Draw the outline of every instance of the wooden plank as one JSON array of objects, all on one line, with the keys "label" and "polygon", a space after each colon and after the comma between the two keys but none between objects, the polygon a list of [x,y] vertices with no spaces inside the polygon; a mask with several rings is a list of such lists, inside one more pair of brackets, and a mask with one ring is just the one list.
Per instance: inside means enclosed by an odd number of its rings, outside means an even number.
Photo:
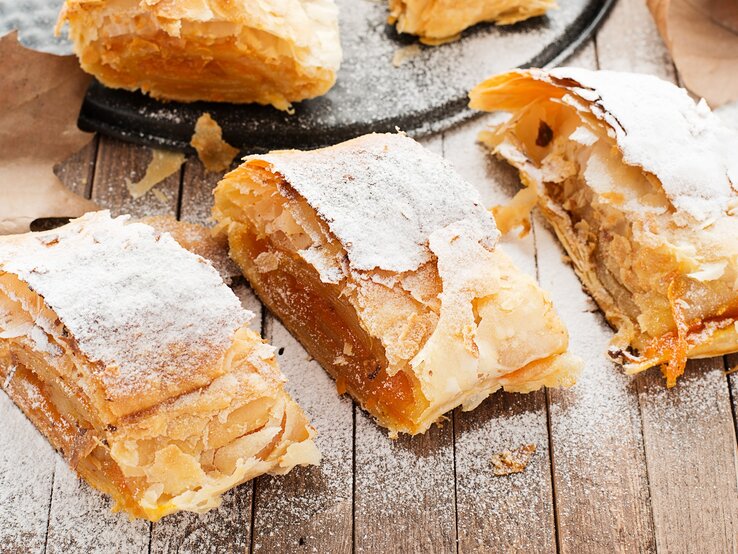
[{"label": "wooden plank", "polygon": [[568,390],[548,390],[555,495],[557,514],[560,552],[602,552],[616,550],[624,552],[653,552],[655,547],[638,401],[633,381],[606,358],[605,354],[612,332],[591,299],[583,291],[572,269],[562,261],[563,252],[550,230],[539,227],[536,237],[541,285],[550,292],[557,310],[568,326],[571,339],[571,350],[585,360],[585,366],[576,386]]},{"label": "wooden plank", "polygon": [[[526,395],[498,392],[472,412],[454,411],[454,422],[458,541],[458,552],[500,552],[505,551],[552,552],[556,550],[552,484],[545,394],[541,391]],[[444,134],[444,152],[446,157],[466,179],[478,187],[487,207],[508,201],[520,187],[517,172],[509,165],[488,155],[485,149],[475,143],[478,132],[489,124],[495,116],[488,116]],[[492,473],[491,458],[495,453],[519,447],[524,444],[536,444],[537,451],[525,472],[496,478]],[[532,232],[522,239],[513,234],[503,237],[500,246],[522,270],[532,275],[536,275],[535,248]]]},{"label": "wooden plank", "polygon": [[665,389],[663,378],[656,371],[639,379],[639,394],[642,406],[644,434],[658,550],[671,553],[712,552],[738,552],[738,460],[735,429],[722,359],[690,361],[684,375],[675,389]]},{"label": "wooden plank", "polygon": [[[151,552],[207,553],[234,552],[243,552],[249,549],[251,542],[251,531],[253,492],[253,482],[248,482],[224,494],[221,506],[204,514],[184,512],[173,514],[152,525],[151,542]],[[180,219],[203,225],[209,225],[210,210],[212,206],[212,189],[222,174],[207,173],[197,158],[189,158],[185,164],[179,212]],[[261,333],[262,306],[243,279],[239,277],[232,287],[244,306],[256,314],[249,327]]]},{"label": "wooden plank", "polygon": [[107,496],[93,489],[86,483],[80,480],[63,459],[57,458],[51,508],[49,518],[48,538],[46,552],[53,554],[66,554],[72,552],[81,552],[102,553],[107,552],[144,553],[148,552],[150,524],[141,520],[131,521],[124,513],[111,513],[112,503]]},{"label": "wooden plank", "polygon": [[321,466],[297,467],[285,476],[261,477],[256,480],[253,529],[253,552],[315,552],[348,553],[352,548],[353,431],[353,408],[349,399],[338,395],[333,381],[317,362],[313,361],[301,346],[273,316],[267,313],[265,336],[278,350],[280,367],[288,378],[287,389],[305,411],[318,432],[317,445],[322,454]]},{"label": "wooden plank", "polygon": [[99,136],[95,135],[91,139],[90,143],[81,149],[81,150],[59,164],[55,168],[55,173],[64,184],[74,192],[88,198],[90,197],[99,141]]},{"label": "wooden plank", "polygon": [[213,204],[213,190],[225,172],[208,172],[197,157],[189,157],[184,167],[181,204],[179,216],[181,220],[206,225],[212,225],[211,212]]},{"label": "wooden plank", "polygon": [[[617,367],[606,359],[605,352],[612,333],[592,300],[583,290],[573,271],[562,259],[563,252],[549,228],[538,226],[536,236],[540,284],[550,292],[559,313],[569,328],[571,349],[585,360],[585,367],[576,386],[569,390],[548,390],[559,551],[564,552],[596,551],[653,552],[655,547],[638,399],[633,382]],[[595,50],[591,44],[566,63],[596,69]]]},{"label": "wooden plank", "polygon": [[[0,419],[3,423],[3,431],[0,435],[0,531],[0,553],[39,552],[45,550],[49,513],[57,456],[46,440],[5,394],[0,394]],[[98,139],[94,137],[90,144],[57,166],[56,173],[69,188],[79,194],[88,196]]]},{"label": "wooden plank", "polygon": [[[149,549],[150,524],[143,522],[130,523],[127,516],[121,513],[111,513],[112,501],[82,482],[60,459],[57,463],[50,508],[47,550],[51,552],[88,551],[143,552]],[[114,215],[129,213],[135,216],[175,213],[179,188],[179,174],[174,175],[158,186],[167,197],[167,203],[162,203],[151,192],[136,200],[132,199],[125,185],[126,179],[135,180],[143,176],[151,156],[150,150],[104,137],[100,137],[91,196],[102,207],[109,208]]]},{"label": "wooden plank", "polygon": [[246,483],[225,493],[220,507],[203,514],[196,514],[188,512],[178,512],[167,517],[152,525],[150,553],[184,553],[211,554],[247,552],[250,544],[250,534],[252,491],[252,483]]},{"label": "wooden plank", "polygon": [[[455,479],[453,449],[453,424],[435,426],[424,435],[413,437],[403,436],[396,440],[389,439],[387,431],[377,426],[367,414],[356,407],[355,440],[355,488],[354,547],[356,552],[377,552],[390,551],[413,552],[448,552],[456,550],[456,528]],[[443,139],[440,135],[421,142],[439,155],[443,153]]]},{"label": "wooden plank", "polygon": [[[663,378],[658,370],[652,370],[636,379],[643,423],[643,430],[657,547],[663,552],[730,552],[738,550],[738,455],[728,384],[723,374],[724,363],[722,358],[689,363],[685,376],[673,390],[665,390]],[[651,73],[670,80],[676,80],[672,64],[645,6],[640,0],[622,0],[615,7],[608,21],[596,38],[600,68]]]},{"label": "wooden plank", "polygon": [[418,552],[456,552],[452,424],[435,425],[423,435],[412,437],[404,435],[394,440],[389,438],[386,430],[377,426],[369,415],[356,408],[355,533],[355,552]]},{"label": "wooden plank", "polygon": [[110,209],[112,215],[129,214],[139,217],[154,215],[176,215],[180,185],[181,171],[176,172],[154,188],[164,194],[164,200],[160,200],[152,190],[139,198],[133,200],[126,186],[126,182],[135,182],[143,177],[151,159],[151,149],[101,136],[91,198],[102,207]]},{"label": "wooden plank", "polygon": [[730,396],[733,414],[734,424],[736,433],[738,434],[738,354],[733,354],[725,357],[725,364],[726,368],[729,373],[727,377],[728,379]]},{"label": "wooden plank", "polygon": [[0,554],[14,554],[22,552],[43,552],[45,544],[48,525],[49,507],[54,477],[54,470],[57,457],[53,449],[32,424],[4,393],[0,393],[0,420],[2,424],[0,435],[0,523]]}]

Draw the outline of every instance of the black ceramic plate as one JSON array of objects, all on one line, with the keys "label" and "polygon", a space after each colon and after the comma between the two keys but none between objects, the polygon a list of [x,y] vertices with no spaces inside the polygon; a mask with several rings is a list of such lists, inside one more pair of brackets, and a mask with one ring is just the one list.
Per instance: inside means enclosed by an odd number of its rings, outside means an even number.
[{"label": "black ceramic plate", "polygon": [[562,61],[591,33],[614,0],[560,0],[561,7],[545,16],[510,26],[480,25],[468,30],[459,41],[435,47],[425,47],[397,68],[392,64],[393,57],[398,50],[416,42],[413,36],[399,35],[386,22],[386,0],[339,0],[344,60],[335,87],[325,96],[295,105],[295,113],[290,115],[266,106],[207,103],[162,103],[140,93],[109,89],[96,82],[91,85],[81,110],[79,125],[83,130],[95,131],[137,143],[175,149],[187,149],[197,117],[208,111],[222,127],[227,141],[245,151],[292,147],[307,148],[332,144],[369,132],[392,131],[399,128],[415,136],[441,131],[474,115],[466,107],[468,90],[490,74],[516,67],[553,65]]}]

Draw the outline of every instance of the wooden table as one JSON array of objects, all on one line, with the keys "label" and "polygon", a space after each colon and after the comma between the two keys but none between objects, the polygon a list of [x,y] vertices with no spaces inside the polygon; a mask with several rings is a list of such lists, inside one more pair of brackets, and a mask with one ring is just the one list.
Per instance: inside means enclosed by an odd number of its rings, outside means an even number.
[{"label": "wooden table", "polygon": [[[677,388],[667,391],[657,370],[629,379],[603,355],[612,332],[562,257],[562,251],[546,226],[537,220],[526,239],[507,238],[502,246],[549,291],[571,332],[571,349],[587,361],[580,383],[571,390],[541,391],[527,395],[496,394],[471,413],[455,412],[423,436],[393,441],[346,398],[339,398],[330,379],[245,287],[241,287],[246,304],[260,315],[261,332],[280,349],[280,364],[289,378],[289,389],[314,420],[325,460],[320,468],[299,468],[285,477],[256,479],[227,494],[222,507],[204,516],[177,514],[153,525],[110,513],[108,500],[79,481],[4,394],[0,399],[0,552],[273,552],[667,552],[738,553],[738,503],[736,425],[738,375],[725,375],[725,370],[738,364],[738,356],[692,362]],[[205,223],[209,214],[211,190],[219,175],[206,174],[198,161],[190,158],[181,171],[158,186],[163,195],[131,199],[123,182],[142,176],[152,153],[147,149],[100,137],[64,165],[59,174],[70,185],[116,213],[175,214],[184,220]],[[670,80],[679,80],[642,0],[620,0],[601,29],[569,62],[572,66],[649,72]],[[478,120],[423,142],[449,159],[459,171],[479,187],[489,204],[509,198],[518,187],[516,176],[508,167],[487,157],[474,138],[486,120]],[[525,473],[503,477],[492,476],[491,455],[527,443],[535,443],[538,449]]]}]

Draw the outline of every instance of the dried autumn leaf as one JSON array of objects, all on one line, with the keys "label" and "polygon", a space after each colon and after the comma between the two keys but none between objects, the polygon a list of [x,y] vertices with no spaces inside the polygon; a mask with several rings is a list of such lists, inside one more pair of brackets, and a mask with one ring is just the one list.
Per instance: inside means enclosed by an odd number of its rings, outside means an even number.
[{"label": "dried autumn leaf", "polygon": [[695,94],[705,98],[713,108],[738,99],[738,3],[734,0],[646,0],[663,39],[670,51],[685,86]]},{"label": "dried autumn leaf", "polygon": [[57,56],[25,49],[18,41],[17,33],[13,32],[0,38],[0,171],[0,234],[27,232],[33,220],[40,217],[75,216],[96,208],[95,204],[71,192],[54,174],[53,166],[79,150],[90,141],[91,135],[79,131],[76,122],[82,98],[90,78],[80,69],[75,56]]}]

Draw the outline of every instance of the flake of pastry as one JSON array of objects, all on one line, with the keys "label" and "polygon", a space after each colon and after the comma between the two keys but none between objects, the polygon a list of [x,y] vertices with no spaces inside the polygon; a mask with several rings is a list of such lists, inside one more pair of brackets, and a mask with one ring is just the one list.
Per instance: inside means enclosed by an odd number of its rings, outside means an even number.
[{"label": "flake of pastry", "polygon": [[334,84],[341,59],[337,8],[333,0],[263,0],[259,2],[223,2],[216,0],[186,0],[175,2],[164,0],[66,0],[56,30],[68,21],[70,36],[83,69],[107,86],[132,90],[140,89],[156,98],[188,102],[201,100],[272,105],[281,110],[290,110],[291,103],[324,94]]},{"label": "flake of pastry", "polygon": [[484,22],[493,22],[499,25],[507,25],[545,14],[548,10],[556,7],[556,0],[478,0],[463,2],[452,0],[389,0],[389,23],[396,24],[398,32],[418,35],[423,43],[430,45],[436,45],[458,39],[462,31],[476,24]]},{"label": "flake of pastry", "polygon": [[[695,103],[684,90],[653,76],[560,67],[551,71],[521,70],[494,76],[470,92],[471,106],[488,111],[503,110],[512,114],[508,120],[480,134],[480,141],[519,170],[524,185],[536,188],[539,207],[555,229],[584,284],[617,331],[609,352],[632,373],[662,364],[668,386],[673,386],[689,358],[708,357],[738,351],[738,335],[734,324],[738,315],[738,296],[735,285],[738,274],[738,243],[727,238],[738,234],[738,219],[733,210],[738,198],[738,133],[723,125],[703,102]],[[548,128],[547,140],[541,141],[541,128]]]},{"label": "flake of pastry", "polygon": [[253,315],[245,310],[208,262],[178,245],[168,234],[161,234],[143,223],[128,223],[125,217],[112,219],[107,212],[93,212],[51,231],[0,238],[0,377],[5,391],[79,474],[93,486],[114,497],[116,508],[151,521],[180,510],[202,512],[219,505],[222,492],[262,473],[284,473],[297,464],[316,463],[319,457],[312,440],[314,433],[302,412],[285,391],[272,348],[245,325]]},{"label": "flake of pastry", "polygon": [[508,450],[495,454],[492,458],[493,472],[495,476],[503,476],[524,472],[537,448],[535,444],[526,444],[512,450]]},{"label": "flake of pastry", "polygon": [[219,172],[228,169],[239,151],[238,149],[233,147],[223,140],[222,135],[222,130],[218,123],[213,119],[208,112],[198,118],[195,126],[195,130],[190,143],[196,150],[199,158],[208,172]]},{"label": "flake of pastry", "polygon": [[178,171],[186,159],[183,153],[156,149],[152,149],[152,158],[147,167],[144,175],[139,181],[133,182],[127,180],[126,185],[133,199],[142,197],[151,190],[158,184],[177,171]]},{"label": "flake of pastry", "polygon": [[459,404],[470,410],[498,388],[525,392],[545,386],[572,385],[580,363],[567,352],[568,336],[546,295],[495,246],[499,234],[477,191],[457,174],[447,162],[403,135],[369,135],[328,148],[309,152],[285,151],[247,157],[241,166],[225,176],[216,189],[214,215],[220,229],[228,235],[231,255],[243,270],[258,295],[335,379],[339,390],[348,392],[392,432],[422,433],[445,413]]}]

